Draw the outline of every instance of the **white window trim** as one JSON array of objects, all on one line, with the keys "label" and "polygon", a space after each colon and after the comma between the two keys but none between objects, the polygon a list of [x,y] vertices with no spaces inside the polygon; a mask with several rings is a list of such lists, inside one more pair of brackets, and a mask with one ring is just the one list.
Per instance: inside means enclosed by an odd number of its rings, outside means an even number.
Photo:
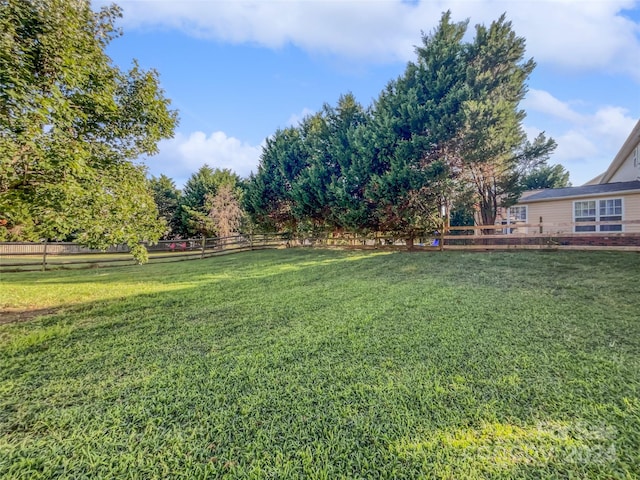
[{"label": "white window trim", "polygon": [[600,222],[600,201],[615,200],[621,200],[621,222],[623,222],[625,209],[624,202],[624,197],[608,197],[604,198],[591,198],[577,199],[572,202],[573,231],[575,233],[605,234],[622,233],[625,231],[625,225],[621,224],[621,231],[600,231],[601,225],[595,225],[596,230],[592,232],[577,232],[576,229],[577,225],[575,212],[576,213],[575,207],[577,202],[595,201],[595,214],[596,222]]},{"label": "white window trim", "polygon": [[[528,205],[513,205],[512,207],[508,207],[503,210],[506,218],[504,218],[502,225],[504,227],[501,231],[505,234],[509,234],[513,233],[517,231],[516,227],[519,225],[526,224],[528,223]],[[515,208],[513,207],[524,208],[525,210],[525,220],[519,220],[511,221],[511,208]]]},{"label": "white window trim", "polygon": [[525,219],[523,220],[515,220],[514,223],[522,222],[527,223],[528,223],[528,205],[514,205],[511,207],[507,208],[507,223],[510,224],[511,222],[511,209],[514,208],[523,208],[525,212]]}]

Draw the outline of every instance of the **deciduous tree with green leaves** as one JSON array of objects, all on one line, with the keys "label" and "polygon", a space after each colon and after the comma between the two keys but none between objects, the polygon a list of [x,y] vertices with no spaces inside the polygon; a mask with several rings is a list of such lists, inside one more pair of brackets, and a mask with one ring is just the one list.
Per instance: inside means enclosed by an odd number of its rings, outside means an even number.
[{"label": "deciduous tree with green leaves", "polygon": [[143,261],[145,252],[138,247],[141,241],[157,241],[164,231],[141,167],[132,164],[137,157],[156,153],[158,140],[172,136],[177,120],[177,113],[169,109],[169,102],[159,85],[157,71],[143,71],[135,62],[129,71],[122,71],[113,65],[104,50],[119,33],[114,24],[121,13],[115,4],[94,13],[87,0],[5,0],[0,3],[0,237],[8,240],[73,239],[93,247],[102,248],[121,243],[128,244],[139,260]]}]

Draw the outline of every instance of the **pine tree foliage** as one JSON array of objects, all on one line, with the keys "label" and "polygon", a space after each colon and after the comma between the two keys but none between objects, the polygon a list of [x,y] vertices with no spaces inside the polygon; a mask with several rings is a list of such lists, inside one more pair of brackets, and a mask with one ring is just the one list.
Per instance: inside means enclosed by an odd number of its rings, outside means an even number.
[{"label": "pine tree foliage", "polygon": [[299,127],[277,132],[266,144],[257,173],[250,178],[245,199],[248,213],[256,223],[274,228],[364,231],[382,231],[404,236],[410,246],[414,237],[442,228],[452,208],[469,221],[468,212],[478,210],[482,224],[493,224],[498,206],[507,206],[517,200],[523,190],[522,175],[545,163],[555,147],[555,142],[541,134],[530,142],[521,126],[526,114],[519,106],[527,90],[526,82],[536,64],[525,58],[525,39],[517,36],[504,15],[487,26],[477,25],[473,41],[466,41],[468,22],[452,22],[450,12],[445,12],[434,32],[422,35],[422,44],[416,48],[416,60],[408,64],[403,74],[388,84],[370,109],[365,109],[349,94],[341,96],[336,107],[325,105],[320,112],[305,119]]},{"label": "pine tree foliage", "polygon": [[464,47],[462,39],[466,30],[466,23],[451,23],[449,14],[445,14],[436,30],[430,35],[423,36],[423,45],[417,48],[418,61],[409,63],[403,75],[389,84],[376,103],[373,124],[377,163],[381,165],[381,173],[373,176],[370,186],[370,193],[377,206],[377,216],[382,230],[404,235],[409,243],[414,236],[442,228],[441,210],[458,172],[456,144],[458,128],[463,119],[461,107],[467,92],[464,82]]},{"label": "pine tree foliage", "polygon": [[268,231],[284,231],[293,232],[297,230],[298,221],[293,212],[294,199],[292,192],[294,183],[300,174],[308,165],[308,155],[300,129],[294,128],[288,128],[283,130],[278,130],[272,137],[267,139],[261,155],[257,173],[251,176],[245,190],[244,201],[244,207],[257,226]]},{"label": "pine tree foliage", "polygon": [[170,178],[163,174],[158,177],[153,176],[149,179],[149,183],[160,218],[164,220],[165,224],[165,231],[162,237],[164,239],[169,239],[176,238],[180,229],[179,209],[179,205],[181,198],[181,192],[176,186],[175,182]]},{"label": "pine tree foliage", "polygon": [[530,143],[522,126],[526,114],[519,106],[527,91],[526,81],[535,67],[533,59],[525,60],[525,39],[516,35],[506,17],[502,16],[488,27],[477,25],[474,41],[468,46],[466,81],[469,88],[469,97],[464,103],[465,124],[461,133],[464,140],[462,155],[466,176],[475,187],[482,225],[494,225],[498,207],[513,204],[521,194],[520,180],[525,170],[538,163],[546,161],[556,145],[554,141],[541,134]]},{"label": "pine tree foliage", "polygon": [[529,190],[553,188],[562,188],[571,186],[569,179],[569,173],[561,164],[550,165],[543,163],[526,172],[521,181],[522,190]]}]

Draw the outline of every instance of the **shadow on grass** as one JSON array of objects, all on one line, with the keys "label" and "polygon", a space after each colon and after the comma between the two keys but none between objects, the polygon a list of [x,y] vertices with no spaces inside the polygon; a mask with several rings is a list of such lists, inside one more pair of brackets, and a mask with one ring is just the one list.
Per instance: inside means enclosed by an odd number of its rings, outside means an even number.
[{"label": "shadow on grass", "polygon": [[0,312],[0,325],[21,322],[25,322],[35,318],[53,314],[58,310],[54,308],[38,308],[34,309],[7,309]]}]

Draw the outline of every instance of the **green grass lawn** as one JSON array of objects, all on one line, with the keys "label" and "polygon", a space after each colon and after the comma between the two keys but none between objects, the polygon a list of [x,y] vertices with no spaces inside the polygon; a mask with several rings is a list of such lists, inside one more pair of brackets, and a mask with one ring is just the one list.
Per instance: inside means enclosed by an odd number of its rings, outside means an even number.
[{"label": "green grass lawn", "polygon": [[[5,311],[0,324],[0,478],[327,478],[451,478],[638,478],[640,471],[640,254],[603,252],[423,253],[354,252],[294,249],[246,253],[197,261],[103,269],[1,274],[0,305]],[[27,318],[26,310],[47,314]]]}]

